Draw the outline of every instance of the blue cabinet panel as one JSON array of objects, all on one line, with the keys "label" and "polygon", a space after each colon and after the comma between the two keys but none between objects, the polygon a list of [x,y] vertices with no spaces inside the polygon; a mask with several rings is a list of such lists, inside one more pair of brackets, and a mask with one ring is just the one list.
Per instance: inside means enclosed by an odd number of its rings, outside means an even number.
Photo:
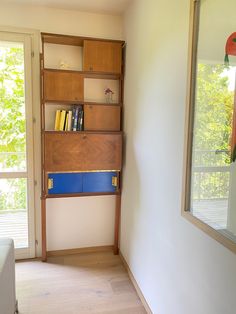
[{"label": "blue cabinet panel", "polygon": [[48,190],[48,194],[59,194],[76,193],[80,193],[82,192],[83,180],[83,174],[81,173],[56,173],[54,174],[49,174],[48,177],[49,185]]},{"label": "blue cabinet panel", "polygon": [[96,193],[116,192],[117,188],[117,172],[89,172],[85,173],[54,173],[48,175],[48,194],[60,194],[81,193]]},{"label": "blue cabinet panel", "polygon": [[111,183],[117,180],[113,178],[117,178],[117,173],[115,172],[92,172],[90,173],[84,173],[83,176],[83,192],[110,192],[115,192],[118,188]]}]

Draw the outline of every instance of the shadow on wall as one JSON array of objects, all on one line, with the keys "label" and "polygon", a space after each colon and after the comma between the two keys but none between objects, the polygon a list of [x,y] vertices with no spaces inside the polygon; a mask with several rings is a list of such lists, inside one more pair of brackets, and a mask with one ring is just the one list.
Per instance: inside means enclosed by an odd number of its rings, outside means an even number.
[{"label": "shadow on wall", "polygon": [[[132,249],[133,251],[134,246],[136,230],[137,226],[137,219],[139,219],[138,211],[139,211],[141,199],[141,185],[139,171],[136,156],[134,145],[127,140],[127,136],[125,136],[124,141],[124,153],[123,176],[122,190],[121,207],[121,230],[122,230],[123,223],[124,221],[125,229],[124,235],[121,231],[121,244],[125,242],[125,248],[131,248],[128,253],[124,251],[125,258],[129,261],[133,254]],[[127,145],[129,152],[129,158],[127,161]],[[132,141],[132,137],[129,132],[130,141]],[[127,232],[127,227],[129,231]]]},{"label": "shadow on wall", "polygon": [[[136,230],[138,224],[136,219],[139,219],[138,211],[140,207],[141,186],[141,182],[137,158],[137,154],[135,148],[135,138],[138,138],[137,132],[138,128],[137,125],[139,112],[140,108],[139,104],[140,100],[139,90],[134,90],[138,83],[138,68],[133,64],[133,60],[127,60],[126,48],[125,47],[124,54],[125,65],[129,61],[129,67],[131,66],[132,71],[125,71],[125,81],[131,82],[133,76],[135,77],[129,90],[125,91],[125,102],[128,106],[124,105],[123,110],[124,117],[123,122],[123,128],[125,132],[123,146],[123,178],[122,182],[121,225],[121,244],[125,242],[125,247],[123,244],[123,253],[128,261],[132,257],[135,240]],[[124,251],[126,248],[132,248],[128,252]],[[122,230],[122,226],[124,226],[123,233]],[[137,73],[133,73],[133,71],[137,71]]]}]

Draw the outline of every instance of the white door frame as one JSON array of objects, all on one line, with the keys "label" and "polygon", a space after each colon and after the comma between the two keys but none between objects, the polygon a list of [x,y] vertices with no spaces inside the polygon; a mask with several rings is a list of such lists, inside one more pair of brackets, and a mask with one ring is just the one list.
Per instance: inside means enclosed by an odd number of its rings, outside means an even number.
[{"label": "white door frame", "polygon": [[[27,149],[26,153],[27,163],[27,171],[18,173],[1,173],[0,177],[11,178],[18,177],[27,178],[27,191],[28,195],[27,197],[28,219],[28,234],[29,246],[28,248],[16,249],[15,253],[16,259],[31,258],[36,257],[35,245],[36,241],[35,232],[35,212],[36,204],[40,202],[35,202],[36,183],[41,180],[35,180],[35,174],[37,176],[35,169],[35,162],[40,162],[35,157],[34,144],[35,140],[34,135],[37,132],[34,132],[36,119],[34,117],[35,114],[33,110],[34,98],[38,96],[34,94],[34,89],[39,89],[33,85],[35,85],[35,78],[33,74],[33,68],[38,61],[33,62],[32,58],[34,55],[33,48],[36,37],[34,39],[31,31],[11,29],[0,27],[0,40],[11,42],[19,42],[23,43],[24,47],[25,81],[25,98],[26,120],[26,133]],[[39,210],[41,208],[37,206]]]}]

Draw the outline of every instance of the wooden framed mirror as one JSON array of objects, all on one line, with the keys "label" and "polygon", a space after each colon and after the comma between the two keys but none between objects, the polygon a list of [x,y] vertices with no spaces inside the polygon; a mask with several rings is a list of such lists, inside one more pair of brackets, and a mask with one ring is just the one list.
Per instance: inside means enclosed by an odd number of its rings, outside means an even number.
[{"label": "wooden framed mirror", "polygon": [[190,34],[189,41],[188,89],[186,115],[186,136],[185,147],[182,215],[215,239],[236,253],[236,164],[235,160],[236,150],[236,91],[235,87],[236,81],[236,20],[235,16],[236,4],[234,0],[191,0]]}]

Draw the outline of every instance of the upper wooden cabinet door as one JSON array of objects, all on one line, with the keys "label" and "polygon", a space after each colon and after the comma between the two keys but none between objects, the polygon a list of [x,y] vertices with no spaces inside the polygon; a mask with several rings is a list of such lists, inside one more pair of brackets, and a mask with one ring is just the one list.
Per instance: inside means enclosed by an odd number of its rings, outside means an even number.
[{"label": "upper wooden cabinet door", "polygon": [[121,110],[119,106],[99,105],[84,105],[84,130],[101,131],[119,131],[120,129],[120,112]]},{"label": "upper wooden cabinet door", "polygon": [[84,97],[84,82],[83,75],[76,72],[63,71],[44,70],[44,97],[45,101],[55,100],[58,101],[83,101]]},{"label": "upper wooden cabinet door", "polygon": [[122,43],[116,42],[103,41],[89,40],[84,40],[84,52],[83,67],[84,71],[92,71],[116,73],[121,73],[121,65],[122,47]]}]

